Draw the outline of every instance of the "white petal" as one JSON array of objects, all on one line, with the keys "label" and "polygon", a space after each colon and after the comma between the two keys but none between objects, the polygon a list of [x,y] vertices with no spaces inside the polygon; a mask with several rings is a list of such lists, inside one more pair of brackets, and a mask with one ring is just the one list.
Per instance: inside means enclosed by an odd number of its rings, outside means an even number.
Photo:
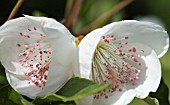
[{"label": "white petal", "polygon": [[[52,18],[40,17],[36,17],[25,15],[23,16],[27,17],[30,21],[32,21],[33,24],[42,23],[39,25],[44,25],[44,28],[53,29],[57,30],[62,33],[62,34],[70,37],[71,38],[70,41],[72,38],[73,44],[75,44],[74,37],[75,36],[72,36],[68,29],[63,25],[54,19]],[[60,36],[59,34],[58,36]]]},{"label": "white petal", "polygon": [[93,103],[93,95],[85,97],[81,99],[80,100],[80,105],[92,105]]},{"label": "white petal", "polygon": [[[66,34],[61,33],[58,29],[54,29],[46,28],[45,26],[44,31],[50,37],[47,37],[51,45],[53,51],[54,57],[53,55],[52,60],[51,62],[49,71],[51,71],[48,74],[47,83],[45,87],[41,93],[41,95],[43,95],[56,92],[57,91],[72,77],[73,71],[73,70],[77,69],[76,71],[78,71],[77,55],[77,50],[75,46],[73,44],[69,36]],[[54,80],[55,77],[55,82]]]},{"label": "white petal", "polygon": [[79,45],[78,47],[79,49],[79,55],[80,69],[80,73],[81,77],[89,79],[90,78],[91,66],[92,62],[93,54],[99,41],[101,36],[103,35],[101,31],[99,30],[101,29],[98,29],[93,31],[87,35],[83,39]]},{"label": "white petal", "polygon": [[[72,75],[73,73],[72,69],[78,69],[77,58],[77,51],[75,46],[73,43],[72,37],[68,30],[62,25],[56,21],[52,19],[48,18],[38,17],[25,16],[27,17],[23,17],[11,20],[5,23],[0,29],[0,59],[2,63],[3,66],[5,67],[6,71],[7,78],[11,86],[18,92],[31,98],[35,98],[37,96],[42,96],[46,95],[50,93],[54,93],[62,87]],[[46,34],[46,38],[42,40],[42,46],[47,47],[49,47],[45,45],[51,45],[52,53],[53,55],[51,59],[50,68],[48,74],[47,82],[44,88],[43,89],[38,87],[34,84],[28,84],[28,82],[25,78],[25,76],[24,72],[28,71],[28,68],[21,66],[19,62],[18,62],[20,49],[19,51],[17,44],[21,42],[26,43],[26,42],[30,43],[34,43],[41,40],[40,35],[41,33]],[[23,32],[28,35],[31,34],[31,40],[26,38],[25,39],[20,37],[20,32]],[[34,30],[33,32],[31,31]]]},{"label": "white petal", "polygon": [[114,35],[120,38],[125,38],[123,37],[128,36],[129,38],[129,42],[146,44],[148,46],[154,49],[158,56],[158,57],[162,57],[167,51],[169,46],[169,38],[167,32],[160,26],[156,24],[148,22],[141,22],[133,20],[124,20],[126,21],[116,22],[112,23],[102,28],[102,30],[106,32],[104,35]]},{"label": "white petal", "polygon": [[[140,62],[142,62],[142,66],[136,65],[136,68],[140,68],[141,72],[140,71],[139,79],[136,83],[135,85],[127,84],[126,88],[129,92],[129,90],[133,90],[133,93],[135,90],[136,97],[140,98],[144,98],[149,95],[149,92],[155,92],[157,89],[160,83],[161,77],[161,67],[160,62],[157,56],[157,55],[154,50],[153,50],[149,47],[142,44],[136,43],[132,43],[127,46],[131,47],[129,46],[134,46],[139,50],[145,49],[145,51],[142,55],[141,53],[141,58]],[[131,94],[130,92],[129,94]]]},{"label": "white petal", "polygon": [[135,88],[136,93],[137,93],[136,97],[140,98],[144,98],[149,95],[149,92],[156,92],[156,90],[157,90],[160,83],[161,77],[161,65],[159,60],[155,51],[150,48],[146,46],[138,44],[140,45],[137,46],[141,48],[145,47],[147,50],[146,49],[143,57],[142,55],[142,59],[144,60],[146,67],[146,72],[145,77],[143,73],[142,75],[143,72],[141,72],[141,78],[145,79],[142,81],[144,82],[140,81],[139,82],[138,84],[139,86]]},{"label": "white petal", "polygon": [[102,98],[104,99],[95,100],[93,104],[94,105],[126,105],[132,101],[135,96],[135,92],[130,90],[129,91],[125,90],[123,91],[120,93],[121,92],[116,93],[112,96],[110,98],[106,99]]},{"label": "white petal", "polygon": [[127,89],[122,89],[124,90],[120,92],[117,90],[114,92],[113,93],[111,97],[110,95],[107,99],[104,97],[99,97],[99,99],[94,99],[93,104],[94,105],[125,105],[123,104],[127,96],[127,94],[125,94],[126,90]]}]

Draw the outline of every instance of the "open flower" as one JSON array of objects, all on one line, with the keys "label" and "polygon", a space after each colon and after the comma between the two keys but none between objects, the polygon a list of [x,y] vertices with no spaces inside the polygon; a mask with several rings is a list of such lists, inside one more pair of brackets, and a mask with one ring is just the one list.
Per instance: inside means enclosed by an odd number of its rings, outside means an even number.
[{"label": "open flower", "polygon": [[93,105],[125,105],[131,102],[134,97],[144,98],[148,95],[150,91],[155,92],[159,85],[161,77],[161,66],[159,61],[159,57],[161,57],[165,54],[168,49],[169,45],[169,41],[167,32],[163,28],[158,25],[152,23],[135,21],[131,20],[126,20],[128,21],[115,22],[108,25],[102,28],[93,31],[86,36],[84,38],[81,42],[79,46],[79,53],[80,69],[81,77],[87,78],[92,80],[97,83],[102,84],[109,83],[113,85],[109,88],[104,90],[104,91],[94,94],[93,99]]},{"label": "open flower", "polygon": [[5,68],[6,75],[10,85],[18,92],[30,98],[34,98],[37,96],[44,96],[51,93],[55,93],[57,91],[72,77],[73,71],[78,69],[77,53],[73,38],[70,32],[61,24],[53,19],[42,17],[36,17],[26,16],[22,17],[8,21],[0,27],[0,60],[2,64]]}]

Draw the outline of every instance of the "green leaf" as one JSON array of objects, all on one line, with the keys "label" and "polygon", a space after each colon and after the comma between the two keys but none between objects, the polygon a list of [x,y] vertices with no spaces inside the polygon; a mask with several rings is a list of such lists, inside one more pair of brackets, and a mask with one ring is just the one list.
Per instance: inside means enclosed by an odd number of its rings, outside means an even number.
[{"label": "green leaf", "polygon": [[109,87],[111,85],[109,84],[108,84],[101,86],[99,84],[96,84],[89,86],[81,90],[71,97],[69,97],[63,100],[64,101],[68,101],[82,99],[83,97],[90,96],[88,95],[94,94],[103,90]]},{"label": "green leaf", "polygon": [[4,85],[8,84],[8,82],[6,78],[6,77],[0,75],[0,88],[3,84]]},{"label": "green leaf", "polygon": [[32,12],[33,16],[39,16],[39,17],[43,16],[47,17],[47,14],[44,13],[40,11],[37,10],[33,11],[33,14]]},{"label": "green leaf", "polygon": [[159,102],[160,105],[170,105],[168,98],[169,92],[168,88],[165,82],[164,83],[164,79],[162,78],[159,86],[156,92],[150,92],[149,96],[152,97],[156,98]]},{"label": "green leaf", "polygon": [[5,75],[5,71],[2,65],[0,63],[0,91],[4,86],[5,88],[8,84],[8,82]]},{"label": "green leaf", "polygon": [[132,101],[132,102],[127,105],[150,105],[143,100],[135,97]]},{"label": "green leaf", "polygon": [[33,102],[35,104],[40,104],[54,102],[54,101],[57,102],[73,102],[77,103],[77,100],[82,99],[84,97],[94,94],[103,90],[109,87],[110,85],[111,84],[100,85],[93,82],[89,80],[81,78],[76,77],[71,79],[70,79],[63,88],[59,90],[56,94],[52,94],[48,95],[43,98],[41,98],[37,97]]},{"label": "green leaf", "polygon": [[4,105],[19,105],[17,104],[8,98],[8,94],[10,87],[9,85],[6,86],[0,89],[0,103]]},{"label": "green leaf", "polygon": [[13,102],[17,104],[21,104],[21,97],[20,99],[21,95],[20,94],[13,90],[14,89],[9,88],[8,91],[8,98],[13,101]]},{"label": "green leaf", "polygon": [[149,96],[144,99],[143,100],[150,105],[159,105],[159,101],[155,98],[149,97]]},{"label": "green leaf", "polygon": [[61,100],[65,98],[65,97],[60,96],[56,94],[51,94],[49,95],[48,95],[43,98],[37,97],[33,102],[33,104],[43,104],[52,102],[57,101],[63,101]]},{"label": "green leaf", "polygon": [[8,98],[15,103],[19,105],[34,105],[32,104],[28,101],[24,99],[21,95],[11,88],[9,88],[8,94]]},{"label": "green leaf", "polygon": [[56,101],[58,102],[54,101],[56,102],[45,103],[39,104],[34,104],[37,105],[76,105],[73,101],[69,102]]},{"label": "green leaf", "polygon": [[5,76],[5,72],[4,68],[1,64],[0,62],[0,74],[1,76]]},{"label": "green leaf", "polygon": [[22,104],[20,105],[35,105],[31,103],[22,97],[21,98],[21,102]]},{"label": "green leaf", "polygon": [[7,80],[5,75],[5,71],[2,65],[0,63],[0,104],[7,105],[17,105],[17,104],[13,102],[13,101],[8,98],[8,94],[10,87]]},{"label": "green leaf", "polygon": [[96,93],[105,89],[109,87],[110,85],[111,84],[106,84],[102,86],[91,81],[86,79],[76,77],[71,79],[70,80],[61,90],[56,93],[59,95],[61,95],[66,97],[68,97],[62,100],[65,102],[75,100],[77,100],[90,95]]},{"label": "green leaf", "polygon": [[[159,101],[155,98],[153,98],[149,96],[144,99],[134,98],[134,100],[129,104],[127,105],[159,105],[159,103]],[[160,104],[161,105],[170,105],[168,104]]]}]

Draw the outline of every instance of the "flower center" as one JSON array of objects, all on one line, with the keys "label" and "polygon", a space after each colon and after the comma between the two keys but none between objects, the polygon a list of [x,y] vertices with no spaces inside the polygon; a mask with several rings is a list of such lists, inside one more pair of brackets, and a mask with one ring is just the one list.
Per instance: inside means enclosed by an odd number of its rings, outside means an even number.
[{"label": "flower center", "polygon": [[24,32],[19,33],[19,40],[17,45],[19,50],[19,59],[18,61],[20,64],[25,70],[23,70],[23,72],[25,76],[25,80],[29,81],[28,82],[28,84],[33,84],[41,88],[42,88],[45,86],[47,78],[48,72],[49,67],[51,58],[52,57],[52,53],[50,45],[46,38],[46,36],[45,34],[41,34],[43,33],[35,27],[31,27],[33,28],[29,28]]},{"label": "flower center", "polygon": [[101,92],[94,95],[94,99],[99,99],[100,96],[107,98],[111,95],[111,93],[115,92],[116,90],[121,92],[125,87],[125,84],[129,84],[134,85],[136,84],[139,78],[139,75],[141,71],[137,66],[142,66],[142,63],[140,62],[141,56],[140,54],[144,53],[144,50],[138,51],[139,50],[135,47],[131,47],[127,49],[126,46],[128,46],[128,38],[127,36],[121,39],[118,39],[112,35],[110,36],[103,36],[99,42],[96,49],[95,50],[92,63],[92,78],[94,82],[101,84],[110,83],[112,84],[111,88],[109,88]]}]

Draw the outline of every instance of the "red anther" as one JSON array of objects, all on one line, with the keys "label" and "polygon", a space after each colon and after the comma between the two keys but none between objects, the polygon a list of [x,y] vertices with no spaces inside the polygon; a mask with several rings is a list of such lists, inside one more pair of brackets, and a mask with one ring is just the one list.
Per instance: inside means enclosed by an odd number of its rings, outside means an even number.
[{"label": "red anther", "polygon": [[135,52],[136,52],[136,48],[132,48],[132,51]]},{"label": "red anther", "polygon": [[35,30],[37,30],[35,26],[34,29]]},{"label": "red anther", "polygon": [[125,38],[126,39],[128,39],[127,35]]},{"label": "red anther", "polygon": [[110,43],[110,41],[106,39],[105,38],[104,42],[109,43]]},{"label": "red anther", "polygon": [[21,47],[21,44],[17,44],[18,47]]}]

